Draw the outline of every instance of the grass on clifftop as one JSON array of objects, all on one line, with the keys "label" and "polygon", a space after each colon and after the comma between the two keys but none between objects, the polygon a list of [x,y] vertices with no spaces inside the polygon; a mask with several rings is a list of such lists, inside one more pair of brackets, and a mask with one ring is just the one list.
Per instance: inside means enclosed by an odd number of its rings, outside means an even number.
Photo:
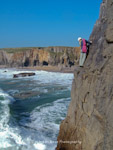
[{"label": "grass on clifftop", "polygon": [[3,50],[7,52],[8,53],[13,53],[25,51],[30,50],[32,50],[32,48],[28,48],[26,47],[24,48],[6,48],[0,49],[1,50]]},{"label": "grass on clifftop", "polygon": [[[54,47],[50,46],[52,47],[26,47],[14,48],[0,48],[0,50],[6,51],[7,53],[11,53],[22,52],[30,50],[35,49],[39,50],[42,49],[46,51],[48,51],[52,53],[53,56],[55,53],[56,52],[51,52],[51,50],[53,48],[61,48],[65,50],[65,49],[70,48],[74,48],[72,47],[58,46],[52,46]],[[58,52],[60,56],[61,54],[62,56],[62,52]]]}]

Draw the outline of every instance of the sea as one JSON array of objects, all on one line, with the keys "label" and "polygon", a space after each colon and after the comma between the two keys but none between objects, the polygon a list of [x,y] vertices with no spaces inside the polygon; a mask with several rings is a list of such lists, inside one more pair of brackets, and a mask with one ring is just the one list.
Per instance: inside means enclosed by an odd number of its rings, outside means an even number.
[{"label": "sea", "polygon": [[[48,71],[37,71],[19,70],[14,68],[10,69],[4,68],[6,69],[0,69],[0,150],[55,150],[57,143],[57,138],[61,121],[66,117],[67,112],[68,108],[71,98],[71,90],[72,82],[74,75],[70,73],[46,72]],[[13,74],[23,73],[24,72],[31,72],[35,73],[35,76],[25,77],[13,78]]]}]

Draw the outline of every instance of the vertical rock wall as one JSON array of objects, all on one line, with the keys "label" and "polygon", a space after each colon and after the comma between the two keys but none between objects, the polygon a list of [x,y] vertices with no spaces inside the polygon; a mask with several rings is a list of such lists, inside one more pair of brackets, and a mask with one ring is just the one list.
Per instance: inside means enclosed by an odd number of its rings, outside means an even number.
[{"label": "vertical rock wall", "polygon": [[[71,97],[72,99],[68,111],[67,115],[64,121],[62,121],[58,138],[57,150],[113,150],[113,0],[103,0],[100,10],[100,16],[95,25],[92,33],[90,39],[93,43],[90,49],[89,55],[85,63],[84,68],[78,69],[78,67],[75,71],[74,78],[72,86]],[[72,143],[65,142],[69,141]]]},{"label": "vertical rock wall", "polygon": [[78,47],[47,47],[43,48],[25,48],[3,49],[1,50],[0,48],[0,65],[6,65],[6,67],[29,67],[38,66],[42,66],[46,65],[46,66],[50,65],[53,66],[66,67],[70,67],[78,64],[79,60],[80,52],[80,48]]}]

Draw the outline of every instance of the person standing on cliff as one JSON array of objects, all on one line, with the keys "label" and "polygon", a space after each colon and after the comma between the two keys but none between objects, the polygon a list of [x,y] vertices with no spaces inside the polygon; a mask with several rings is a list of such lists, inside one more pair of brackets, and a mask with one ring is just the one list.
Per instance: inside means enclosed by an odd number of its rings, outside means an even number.
[{"label": "person standing on cliff", "polygon": [[90,41],[90,42],[86,40],[81,38],[80,36],[78,39],[78,40],[81,50],[80,57],[79,66],[82,67],[83,67],[85,61],[88,54],[89,47],[92,43],[92,41]]}]

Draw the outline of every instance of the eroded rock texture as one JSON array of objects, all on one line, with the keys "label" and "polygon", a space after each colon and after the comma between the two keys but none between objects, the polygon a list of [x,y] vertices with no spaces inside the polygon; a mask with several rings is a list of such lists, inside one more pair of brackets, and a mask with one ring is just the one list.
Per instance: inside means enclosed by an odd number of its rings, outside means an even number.
[{"label": "eroded rock texture", "polygon": [[[83,69],[75,69],[75,75],[72,86],[72,90],[71,95],[72,99],[70,104],[66,118],[61,124],[59,133],[58,140],[57,150],[113,150],[113,0],[103,0],[103,3],[101,4],[100,15],[99,19],[96,23],[94,27],[93,31],[90,37],[93,43],[90,49],[89,55],[86,61]],[[60,141],[76,141],[76,144],[66,144]]]},{"label": "eroded rock texture", "polygon": [[0,49],[0,65],[6,65],[8,67],[26,67],[43,66],[49,66],[47,65],[62,67],[70,67],[78,64],[79,60],[80,50],[80,48],[76,47],[46,47],[44,48],[41,47],[37,48],[22,48],[4,49]]}]

